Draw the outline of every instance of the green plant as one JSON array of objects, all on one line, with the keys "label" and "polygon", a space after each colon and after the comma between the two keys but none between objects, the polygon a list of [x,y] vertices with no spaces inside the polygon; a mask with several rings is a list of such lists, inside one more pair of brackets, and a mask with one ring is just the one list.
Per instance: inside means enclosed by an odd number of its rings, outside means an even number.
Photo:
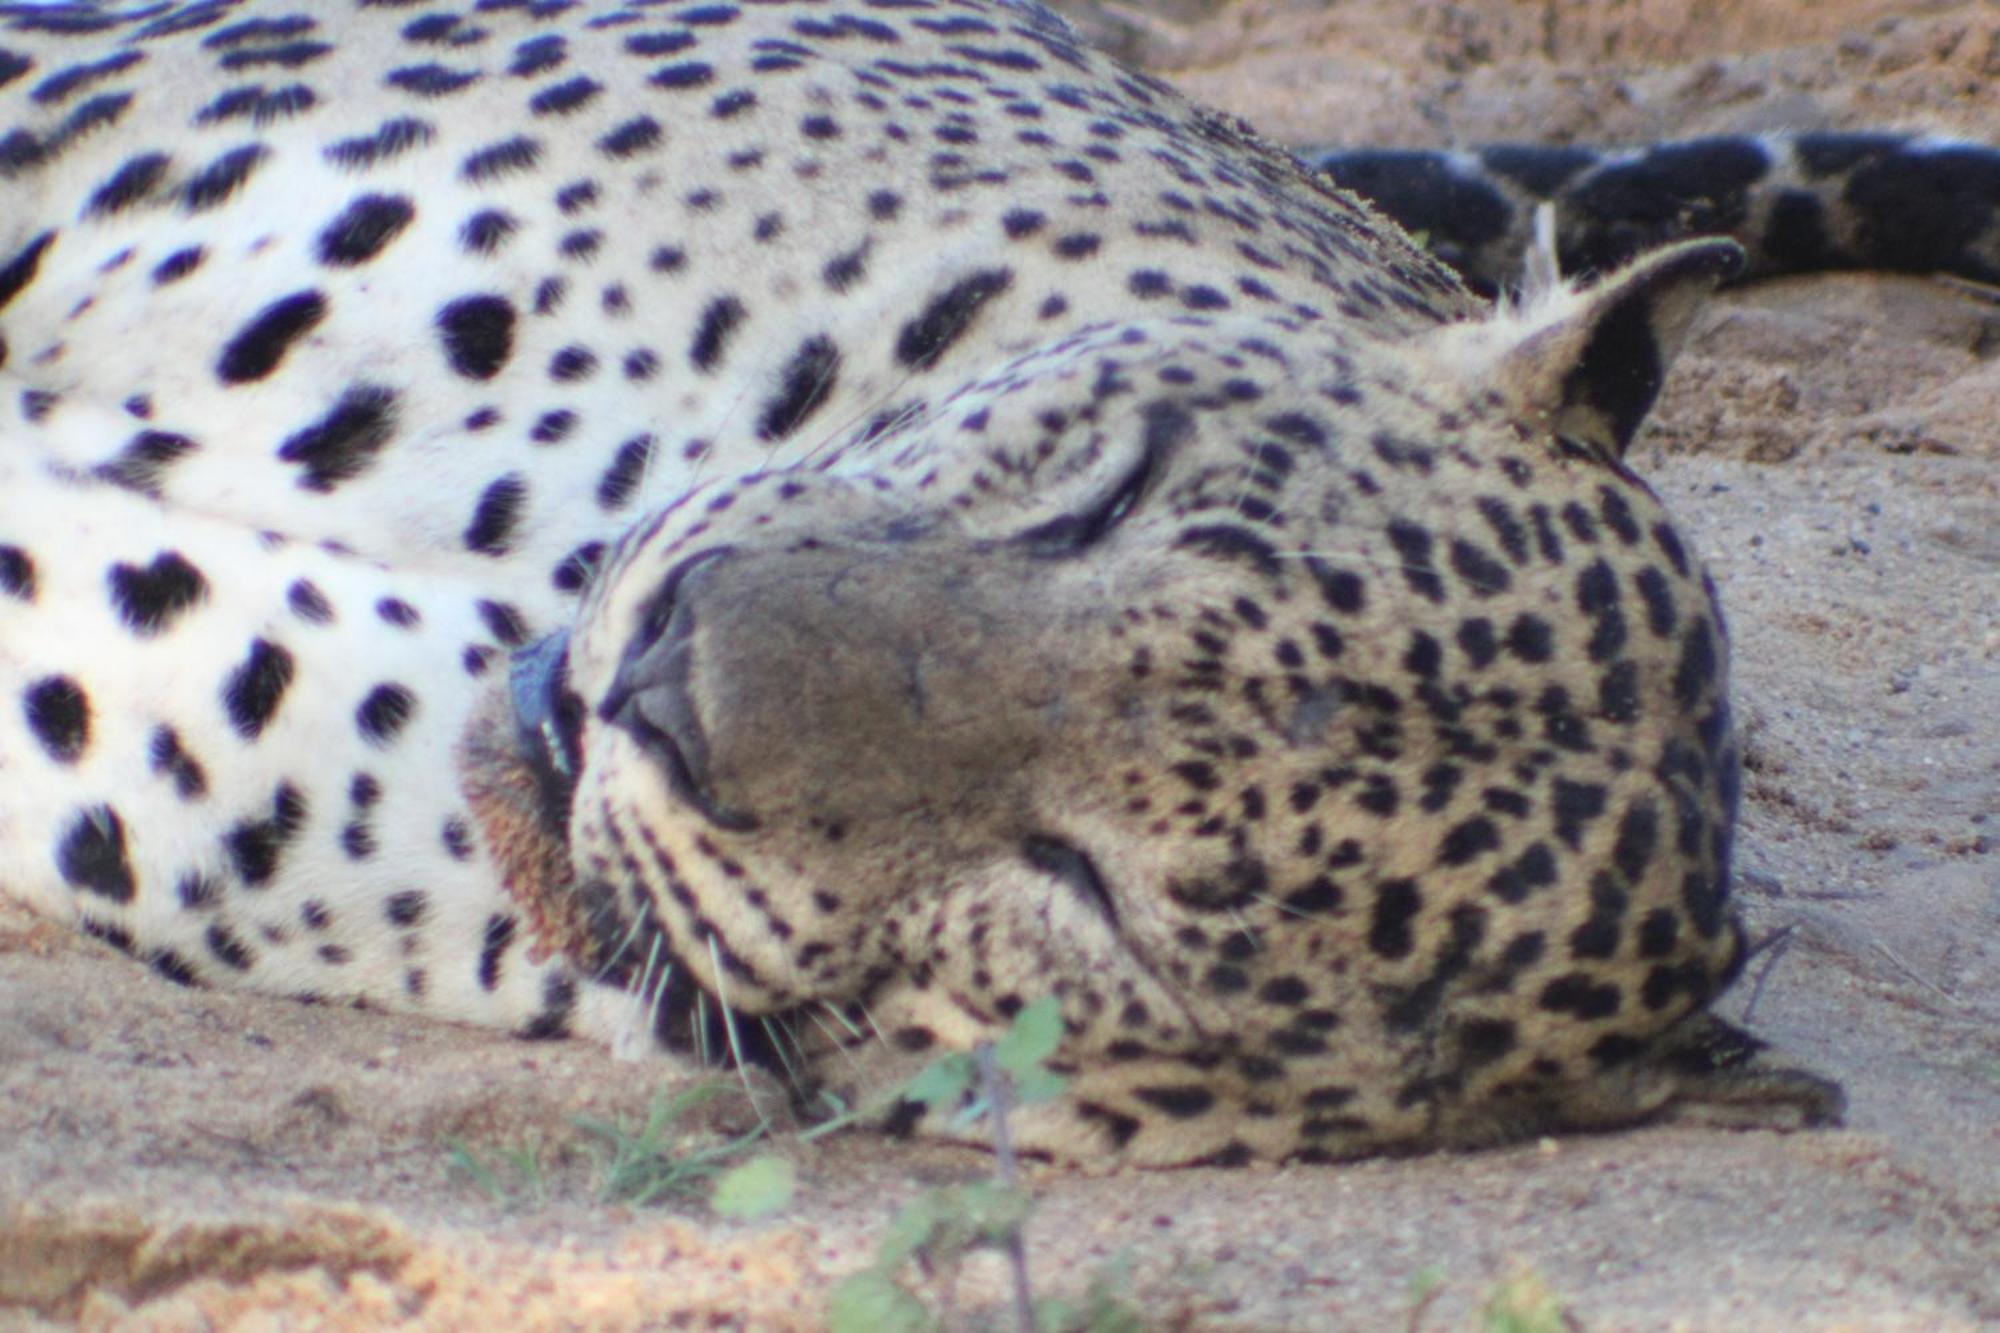
[{"label": "green plant", "polygon": [[[455,1138],[446,1141],[450,1151],[449,1167],[467,1175],[498,1206],[508,1208],[519,1206],[541,1206],[548,1201],[548,1187],[541,1159],[542,1145],[539,1133],[530,1130],[518,1145],[497,1149],[494,1154],[497,1166],[484,1159],[462,1140]],[[502,1168],[512,1177],[511,1181],[502,1178]]]},{"label": "green plant", "polygon": [[1489,1333],[1563,1333],[1577,1326],[1560,1299],[1541,1276],[1530,1269],[1510,1275],[1494,1288],[1481,1311],[1482,1327]]},{"label": "green plant", "polygon": [[[880,1243],[874,1265],[846,1279],[834,1292],[828,1316],[832,1333],[910,1333],[956,1326],[956,1279],[964,1259],[979,1251],[998,1251],[1006,1260],[1012,1280],[1013,1323],[1024,1333],[1136,1333],[1144,1324],[1114,1293],[1124,1283],[1124,1272],[1096,1275],[1080,1301],[1034,1297],[1027,1267],[1024,1232],[1034,1201],[1020,1184],[1006,1118],[1015,1105],[1051,1100],[1066,1088],[1066,1080],[1044,1064],[1058,1048],[1064,1031],[1059,1001],[1050,996],[1020,1010],[999,1040],[934,1060],[896,1094],[936,1111],[956,1105],[955,1121],[964,1125],[986,1115],[992,1122],[996,1164],[994,1178],[928,1191],[898,1212]],[[938,1294],[935,1312],[903,1279],[910,1268]]]},{"label": "green plant", "polygon": [[724,1091],[728,1084],[714,1079],[669,1097],[663,1089],[654,1096],[644,1123],[635,1129],[622,1122],[579,1116],[571,1122],[586,1136],[585,1145],[598,1160],[600,1200],[642,1206],[673,1195],[690,1193],[697,1185],[715,1179],[766,1133],[763,1125],[735,1138],[700,1145],[674,1133],[677,1121]]}]

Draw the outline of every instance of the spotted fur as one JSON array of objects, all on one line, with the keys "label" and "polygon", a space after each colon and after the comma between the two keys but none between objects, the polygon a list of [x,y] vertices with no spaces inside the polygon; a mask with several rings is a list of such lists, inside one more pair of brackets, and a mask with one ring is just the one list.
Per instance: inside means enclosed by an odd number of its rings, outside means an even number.
[{"label": "spotted fur", "polygon": [[[1839,1092],[1705,1014],[1744,956],[1727,889],[1737,769],[1715,592],[1667,512],[1623,460],[1698,298],[1741,262],[1730,242],[1693,241],[1496,312],[1390,223],[1240,126],[1090,52],[1040,8],[959,0],[604,5],[488,0],[465,11],[195,2],[135,12],[0,5],[0,335],[0,889],[138,955],[170,980],[382,1005],[519,1030],[767,1059],[866,1104],[914,1062],[988,1038],[1039,994],[1061,999],[1073,1096],[1022,1116],[1020,1142],[1051,1155],[1154,1163],[1355,1156],[1698,1112],[1792,1124],[1836,1115]],[[1827,196],[1828,235],[1872,236],[1873,214]],[[889,1124],[952,1134],[951,1118],[891,1104]]]}]

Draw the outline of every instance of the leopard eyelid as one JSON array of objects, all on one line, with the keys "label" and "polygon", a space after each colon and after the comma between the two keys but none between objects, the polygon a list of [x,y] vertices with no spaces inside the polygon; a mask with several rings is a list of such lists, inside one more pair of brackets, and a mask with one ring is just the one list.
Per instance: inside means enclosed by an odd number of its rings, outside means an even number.
[{"label": "leopard eyelid", "polygon": [[1150,442],[1142,450],[1140,456],[1115,485],[1082,511],[1059,516],[1020,533],[1016,540],[1035,549],[1036,555],[1057,556],[1076,554],[1099,542],[1129,516],[1149,489],[1166,451]]}]

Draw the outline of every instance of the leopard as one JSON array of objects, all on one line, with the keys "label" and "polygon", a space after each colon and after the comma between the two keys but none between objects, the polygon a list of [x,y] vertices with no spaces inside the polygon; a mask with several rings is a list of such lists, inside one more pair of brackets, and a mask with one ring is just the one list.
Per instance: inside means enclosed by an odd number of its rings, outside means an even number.
[{"label": "leopard", "polygon": [[2000,277],[2000,153],[1907,133],[1731,136],[1643,150],[1295,151],[1093,51],[1043,7],[1006,0],[198,1],[0,6],[0,894],[134,956],[164,979],[604,1044],[633,1059],[782,1069],[802,1100],[831,1092],[889,1132],[979,1140],[960,1105],[910,1096],[909,1071],[999,1039],[1031,1004],[1057,1005],[1063,1095],[1010,1116],[1021,1151],[1067,1162],[1145,1166],[1341,1160],[1674,1120],[1787,1128],[1837,1122],[1841,1090],[1713,1012],[1749,951],[1729,886],[1739,767],[1719,593],[1681,529],[1626,456],[1707,293],[1742,274],[1861,265]]}]

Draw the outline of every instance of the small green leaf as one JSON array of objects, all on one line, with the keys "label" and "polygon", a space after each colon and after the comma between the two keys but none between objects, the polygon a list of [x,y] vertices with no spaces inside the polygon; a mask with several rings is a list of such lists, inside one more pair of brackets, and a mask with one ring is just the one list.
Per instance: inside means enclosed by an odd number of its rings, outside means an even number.
[{"label": "small green leaf", "polygon": [[1033,1201],[1023,1189],[991,1179],[969,1183],[958,1190],[960,1223],[971,1236],[988,1243],[1001,1243],[1023,1227],[1032,1211]]},{"label": "small green leaf", "polygon": [[918,1298],[878,1269],[870,1269],[850,1276],[835,1288],[830,1302],[828,1326],[832,1333],[924,1333],[933,1326],[930,1316]]},{"label": "small green leaf", "polygon": [[878,1246],[878,1264],[891,1273],[918,1252],[930,1246],[934,1240],[941,1220],[950,1210],[951,1206],[947,1198],[938,1191],[931,1191],[904,1206],[891,1221]]},{"label": "small green leaf", "polygon": [[792,1163],[783,1157],[766,1153],[753,1158],[723,1173],[717,1180],[711,1196],[711,1207],[718,1216],[740,1220],[753,1220],[771,1215],[791,1203],[796,1187],[796,1172]]},{"label": "small green leaf", "polygon": [[1065,1033],[1060,1001],[1051,995],[1029,1004],[1017,1013],[1008,1030],[994,1045],[994,1058],[997,1065],[1018,1080],[1028,1071],[1036,1069],[1056,1052]]},{"label": "small green leaf", "polygon": [[1036,1067],[1013,1075],[1013,1088],[1014,1100],[1021,1105],[1031,1105],[1053,1100],[1061,1095],[1068,1086],[1068,1079],[1045,1068]]},{"label": "small green leaf", "polygon": [[970,1056],[963,1053],[953,1053],[932,1062],[910,1080],[903,1090],[903,1096],[932,1108],[957,1100],[973,1085],[976,1068]]}]

